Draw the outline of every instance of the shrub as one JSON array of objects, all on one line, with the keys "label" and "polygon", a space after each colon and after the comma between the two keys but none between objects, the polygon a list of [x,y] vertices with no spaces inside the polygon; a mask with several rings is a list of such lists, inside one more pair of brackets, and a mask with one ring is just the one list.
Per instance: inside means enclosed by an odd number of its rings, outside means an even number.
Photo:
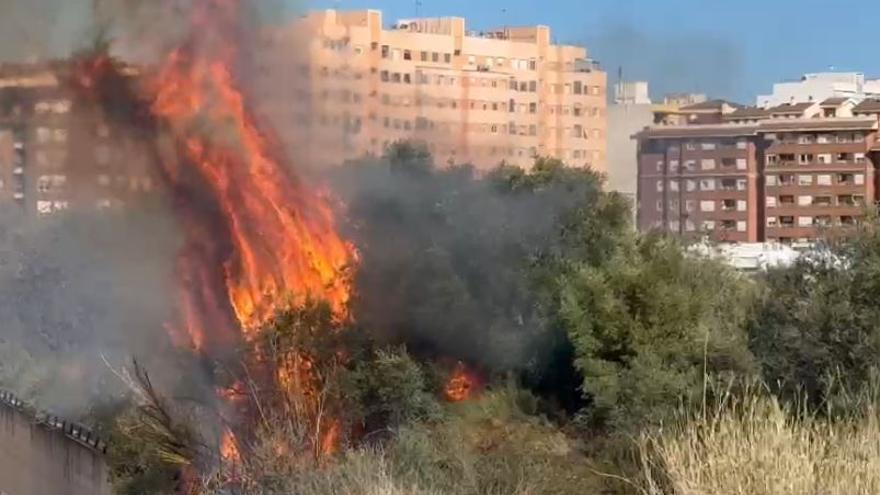
[{"label": "shrub", "polygon": [[635,238],[632,246],[618,251],[601,266],[577,264],[559,280],[560,316],[575,347],[575,365],[583,376],[582,390],[592,402],[584,412],[592,426],[620,431],[636,431],[635,427],[662,421],[680,404],[699,404],[708,379],[721,374],[752,374],[753,359],[748,349],[745,327],[753,295],[753,283],[716,261],[688,256],[677,242],[665,237],[651,235]]}]

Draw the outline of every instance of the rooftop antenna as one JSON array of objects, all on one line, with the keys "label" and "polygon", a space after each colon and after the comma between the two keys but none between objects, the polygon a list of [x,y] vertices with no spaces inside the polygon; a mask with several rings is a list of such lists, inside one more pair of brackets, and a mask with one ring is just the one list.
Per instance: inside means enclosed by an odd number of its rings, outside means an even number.
[{"label": "rooftop antenna", "polygon": [[415,9],[415,15],[417,18],[420,17],[420,9],[422,5],[422,1],[420,0],[416,0],[414,1]]}]

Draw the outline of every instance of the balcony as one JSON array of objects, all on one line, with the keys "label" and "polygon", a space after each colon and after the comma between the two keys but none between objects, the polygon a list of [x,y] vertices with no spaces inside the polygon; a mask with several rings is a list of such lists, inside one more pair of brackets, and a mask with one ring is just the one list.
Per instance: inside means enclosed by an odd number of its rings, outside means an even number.
[{"label": "balcony", "polygon": [[778,199],[778,207],[782,208],[783,207],[792,207],[796,205],[795,199],[793,195],[781,195]]},{"label": "balcony", "polygon": [[818,196],[813,198],[811,205],[815,207],[829,207],[833,206],[832,198],[829,196]]},{"label": "balcony", "polygon": [[585,73],[589,73],[601,70],[601,66],[598,61],[590,59],[575,59],[573,67],[573,72]]}]

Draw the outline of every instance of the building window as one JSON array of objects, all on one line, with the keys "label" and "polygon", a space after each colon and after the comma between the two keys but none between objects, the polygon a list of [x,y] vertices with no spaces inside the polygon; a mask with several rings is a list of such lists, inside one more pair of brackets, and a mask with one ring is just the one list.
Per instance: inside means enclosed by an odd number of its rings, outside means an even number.
[{"label": "building window", "polygon": [[702,229],[707,232],[712,232],[715,228],[715,222],[711,220],[706,220],[702,222]]},{"label": "building window", "polygon": [[776,197],[774,196],[767,196],[766,199],[766,207],[771,208],[775,208],[777,204]]},{"label": "building window", "polygon": [[736,189],[739,191],[745,191],[747,188],[747,180],[745,179],[737,179],[736,182]]},{"label": "building window", "polygon": [[812,185],[813,181],[813,176],[811,175],[798,175],[798,185],[803,186],[805,186]]},{"label": "building window", "polygon": [[664,181],[662,180],[657,180],[656,183],[656,191],[659,192],[663,192],[664,190]]},{"label": "building window", "polygon": [[424,51],[422,51],[420,55],[420,60],[423,62],[427,62],[428,60],[428,52]]},{"label": "building window", "polygon": [[709,158],[707,159],[702,159],[701,162],[701,166],[702,170],[711,170],[715,169],[716,164],[714,159]]},{"label": "building window", "polygon": [[673,180],[669,181],[669,190],[673,192],[678,192],[679,190],[679,182],[676,180]]},{"label": "building window", "polygon": [[696,190],[697,186],[696,182],[695,180],[687,179],[685,182],[687,192],[692,192]]},{"label": "building window", "polygon": [[412,60],[412,54],[410,50],[404,50],[403,55],[403,59],[406,60]]},{"label": "building window", "polygon": [[690,213],[695,211],[696,207],[696,200],[686,200],[685,202],[685,206],[686,212]]},{"label": "building window", "polygon": [[831,175],[825,174],[821,174],[823,175],[817,175],[816,180],[817,178],[817,184],[819,185],[828,186],[832,185],[832,180]]},{"label": "building window", "polygon": [[738,158],[736,161],[736,166],[738,170],[746,170],[747,168],[747,160],[744,158]]},{"label": "building window", "polygon": [[747,222],[741,220],[736,222],[736,230],[739,232],[745,232],[747,229]]},{"label": "building window", "polygon": [[705,201],[700,201],[700,210],[703,212],[714,212],[715,210],[715,202],[710,200],[703,200]]},{"label": "building window", "polygon": [[381,50],[381,57],[386,59],[389,58],[390,53],[390,49],[389,45],[382,45]]},{"label": "building window", "polygon": [[439,62],[439,53],[435,52],[432,52],[431,55],[431,61],[435,63]]},{"label": "building window", "polygon": [[715,150],[716,148],[716,143],[712,142],[705,142],[701,143],[701,148],[704,150]]},{"label": "building window", "polygon": [[798,226],[803,227],[808,227],[813,226],[813,217],[811,216],[802,216],[798,217]]},{"label": "building window", "polygon": [[701,191],[714,191],[715,189],[715,180],[710,178],[708,179],[701,179],[700,182],[700,187]]}]

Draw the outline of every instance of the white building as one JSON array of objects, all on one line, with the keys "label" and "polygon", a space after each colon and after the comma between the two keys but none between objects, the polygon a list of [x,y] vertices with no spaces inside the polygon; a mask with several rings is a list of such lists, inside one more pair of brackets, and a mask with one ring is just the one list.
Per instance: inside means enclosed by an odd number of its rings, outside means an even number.
[{"label": "white building", "polygon": [[763,108],[775,107],[784,104],[815,102],[821,102],[830,98],[837,98],[841,97],[861,99],[873,97],[880,97],[880,80],[866,80],[863,73],[853,72],[825,72],[804,75],[799,81],[788,81],[774,84],[772,94],[758,96],[756,103],[758,107]]},{"label": "white building", "polygon": [[647,81],[619,81],[614,88],[614,104],[641,105],[648,105],[652,103],[649,94],[649,86]]},{"label": "white building", "polygon": [[791,246],[775,243],[754,243],[720,244],[716,245],[705,242],[690,246],[687,251],[695,255],[719,259],[737,270],[746,272],[763,271],[773,268],[781,268],[791,266],[803,255],[803,251],[813,248],[805,245],[800,251]]}]

